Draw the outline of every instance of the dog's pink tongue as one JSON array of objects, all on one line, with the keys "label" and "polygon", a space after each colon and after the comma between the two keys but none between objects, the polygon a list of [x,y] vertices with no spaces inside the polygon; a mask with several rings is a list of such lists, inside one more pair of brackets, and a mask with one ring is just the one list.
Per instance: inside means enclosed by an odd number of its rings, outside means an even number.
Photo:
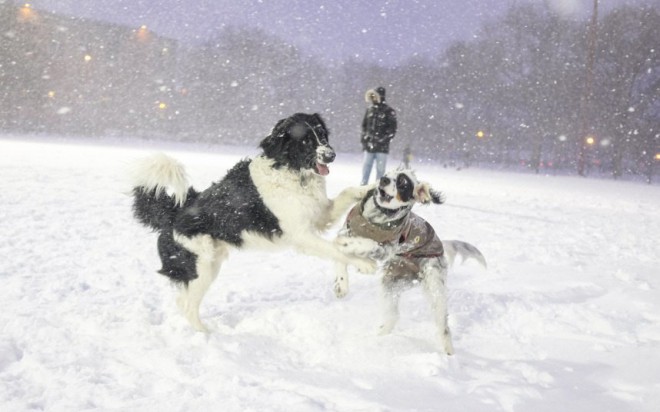
[{"label": "dog's pink tongue", "polygon": [[329,169],[327,165],[319,163],[317,163],[317,169],[319,174],[323,176],[325,176],[329,174]]}]

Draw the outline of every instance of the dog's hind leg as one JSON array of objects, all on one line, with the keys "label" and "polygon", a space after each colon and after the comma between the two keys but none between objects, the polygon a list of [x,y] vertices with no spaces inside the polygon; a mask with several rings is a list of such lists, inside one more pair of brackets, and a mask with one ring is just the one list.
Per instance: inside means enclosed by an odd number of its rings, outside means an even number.
[{"label": "dog's hind leg", "polygon": [[197,330],[203,332],[208,332],[207,328],[201,321],[199,315],[199,309],[202,301],[210,286],[216,278],[220,269],[222,262],[226,259],[228,254],[226,246],[219,244],[208,235],[202,235],[192,238],[188,238],[184,236],[178,236],[176,240],[181,243],[189,250],[197,255],[196,268],[197,277],[189,282],[182,290],[177,300],[177,305],[191,325]]},{"label": "dog's hind leg", "polygon": [[452,355],[454,352],[451,335],[448,323],[447,299],[446,286],[447,265],[443,258],[430,261],[423,269],[423,278],[422,282],[425,293],[431,304],[433,315],[435,319],[440,337],[441,344],[444,350],[448,355]]},{"label": "dog's hind leg", "polygon": [[383,322],[379,330],[379,335],[387,335],[392,331],[399,319],[399,301],[402,290],[397,283],[396,279],[387,273],[382,280],[381,296],[383,316]]}]

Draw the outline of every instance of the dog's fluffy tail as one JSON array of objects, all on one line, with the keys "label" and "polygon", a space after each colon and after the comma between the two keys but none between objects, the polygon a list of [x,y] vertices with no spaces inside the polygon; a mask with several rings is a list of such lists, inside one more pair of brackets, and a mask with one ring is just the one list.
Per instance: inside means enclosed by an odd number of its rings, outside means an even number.
[{"label": "dog's fluffy tail", "polygon": [[133,186],[133,213],[136,219],[146,226],[156,230],[161,230],[167,227],[171,227],[177,210],[192,200],[198,193],[189,186],[184,168],[178,161],[164,154],[157,154],[137,162],[132,170]]},{"label": "dog's fluffy tail", "polygon": [[468,259],[472,258],[479,262],[484,268],[487,268],[487,263],[482,253],[473,245],[464,241],[452,240],[442,241],[446,257],[450,266],[452,266],[457,256],[461,257],[463,262]]}]

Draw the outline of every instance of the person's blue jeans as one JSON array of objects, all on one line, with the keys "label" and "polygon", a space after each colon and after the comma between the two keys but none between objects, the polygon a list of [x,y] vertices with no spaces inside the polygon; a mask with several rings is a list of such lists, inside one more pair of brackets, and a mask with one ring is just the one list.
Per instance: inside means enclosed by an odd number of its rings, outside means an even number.
[{"label": "person's blue jeans", "polygon": [[385,173],[387,159],[388,153],[370,153],[365,151],[364,156],[362,175],[361,185],[365,185],[368,183],[374,161],[376,162],[376,181],[380,180],[380,179]]}]

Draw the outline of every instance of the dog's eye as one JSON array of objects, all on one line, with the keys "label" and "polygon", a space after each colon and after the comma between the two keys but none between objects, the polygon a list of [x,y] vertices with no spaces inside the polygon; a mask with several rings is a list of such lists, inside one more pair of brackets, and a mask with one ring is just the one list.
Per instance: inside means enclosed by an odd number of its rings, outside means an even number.
[{"label": "dog's eye", "polygon": [[397,187],[403,189],[404,189],[411,185],[410,184],[409,180],[403,175],[399,175],[397,179]]},{"label": "dog's eye", "polygon": [[413,198],[414,186],[412,182],[409,177],[404,174],[400,174],[397,178],[396,183],[397,190],[402,200],[406,202],[411,200]]}]

